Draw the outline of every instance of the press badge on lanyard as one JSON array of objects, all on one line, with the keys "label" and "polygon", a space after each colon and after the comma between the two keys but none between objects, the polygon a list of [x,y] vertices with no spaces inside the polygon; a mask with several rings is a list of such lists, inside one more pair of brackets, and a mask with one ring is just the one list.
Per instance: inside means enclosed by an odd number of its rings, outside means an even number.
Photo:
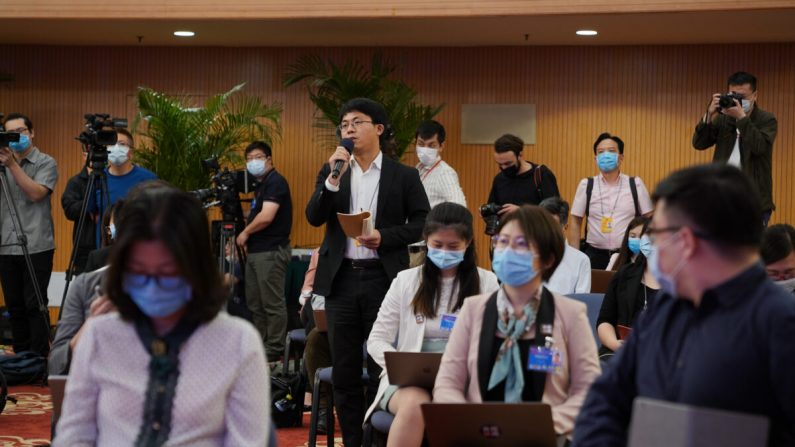
[{"label": "press badge on lanyard", "polygon": [[443,314],[441,320],[440,325],[440,329],[444,331],[450,332],[453,328],[456,320],[456,316],[449,314]]},{"label": "press badge on lanyard", "polygon": [[605,234],[610,233],[612,233],[613,229],[613,218],[611,217],[602,217],[601,220],[601,232]]},{"label": "press badge on lanyard", "polygon": [[561,370],[561,355],[559,350],[553,347],[554,341],[551,337],[547,336],[545,346],[532,346],[529,351],[527,366],[529,370],[548,373],[559,373]]}]

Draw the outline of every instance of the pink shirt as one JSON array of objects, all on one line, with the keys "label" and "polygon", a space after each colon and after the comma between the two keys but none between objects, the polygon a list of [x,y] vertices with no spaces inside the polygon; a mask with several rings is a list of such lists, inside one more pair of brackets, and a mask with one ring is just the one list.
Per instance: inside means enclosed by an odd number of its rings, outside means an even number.
[{"label": "pink shirt", "polygon": [[[609,184],[601,173],[595,177],[591,198],[588,221],[587,243],[596,248],[602,249],[615,250],[619,249],[624,235],[630,222],[635,216],[635,208],[629,183],[629,175],[619,174],[619,181],[614,184]],[[579,183],[571,209],[571,215],[582,218],[585,214],[586,200],[587,178]],[[651,212],[653,208],[649,193],[643,182],[639,177],[635,177],[637,189],[639,207],[642,215]],[[612,218],[611,226],[613,231],[602,232],[602,217]]]}]

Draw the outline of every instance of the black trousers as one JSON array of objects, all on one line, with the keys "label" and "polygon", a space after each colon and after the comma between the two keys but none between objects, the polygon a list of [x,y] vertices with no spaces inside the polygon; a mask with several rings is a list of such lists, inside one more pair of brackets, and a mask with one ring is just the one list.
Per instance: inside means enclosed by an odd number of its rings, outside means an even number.
[{"label": "black trousers", "polygon": [[596,269],[605,270],[609,262],[611,256],[614,252],[609,250],[596,248],[588,244],[586,244],[583,251],[589,258],[591,263],[591,268]]},{"label": "black trousers", "polygon": [[23,255],[0,255],[0,278],[6,303],[9,312],[13,339],[13,347],[16,352],[30,350],[47,357],[49,350],[49,317],[46,307],[48,303],[47,291],[53,266],[53,260],[54,250],[29,255],[30,256],[44,302],[45,310],[43,314],[40,309],[31,278]]},{"label": "black trousers", "polygon": [[382,267],[360,269],[352,267],[348,262],[344,261],[332,284],[331,294],[325,301],[329,340],[332,354],[334,402],[342,431],[344,446],[361,446],[363,434],[362,426],[366,408],[374,399],[377,391],[381,369],[369,355],[366,356],[369,381],[366,387],[366,399],[361,378],[365,352],[364,345],[376,318],[382,301],[390,285],[390,280]]}]

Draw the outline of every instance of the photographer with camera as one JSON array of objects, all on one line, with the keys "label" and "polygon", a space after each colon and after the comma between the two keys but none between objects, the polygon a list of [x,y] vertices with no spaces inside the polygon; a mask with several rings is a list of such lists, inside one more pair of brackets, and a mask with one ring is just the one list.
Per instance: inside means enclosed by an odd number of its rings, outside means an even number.
[{"label": "photographer with camera", "polygon": [[757,78],[746,72],[736,72],[730,76],[727,82],[729,92],[725,94],[717,93],[713,94],[706,113],[696,126],[692,141],[693,147],[698,150],[704,150],[714,145],[713,162],[726,163],[737,167],[743,171],[755,186],[760,197],[762,208],[762,223],[766,227],[775,207],[772,197],[772,148],[777,132],[777,120],[774,115],[759,108],[757,104]]},{"label": "photographer with camera", "polygon": [[[46,357],[49,350],[49,318],[46,307],[48,301],[46,293],[52,270],[55,246],[50,197],[58,178],[56,162],[52,157],[41,152],[32,142],[35,137],[33,124],[27,116],[17,113],[13,113],[7,116],[3,124],[5,132],[19,134],[19,141],[9,141],[7,146],[0,147],[0,174],[5,177],[4,185],[7,189],[0,196],[0,280],[10,315],[14,349],[17,353],[23,351],[34,351]],[[33,272],[28,272],[28,265],[19,236],[24,236],[21,240],[27,247]],[[40,303],[30,278],[35,274],[43,303]],[[12,211],[16,213],[17,223],[25,226],[19,229],[24,235],[18,235]],[[5,203],[9,196],[14,203]]]},{"label": "photographer with camera", "polygon": [[284,346],[288,319],[285,292],[285,279],[291,255],[289,240],[292,223],[292,203],[288,181],[273,168],[272,149],[266,142],[256,141],[248,146],[245,151],[248,172],[257,179],[258,184],[247,221],[247,225],[237,237],[236,243],[246,255],[245,277],[246,301],[252,313],[254,323],[262,337],[269,362],[277,361],[284,350]]},{"label": "photographer with camera", "polygon": [[524,143],[519,137],[509,134],[505,134],[496,140],[494,144],[495,151],[494,158],[500,169],[500,173],[495,176],[489,196],[488,203],[480,207],[480,212],[487,224],[486,234],[494,235],[499,222],[499,217],[517,209],[520,205],[529,204],[537,205],[545,198],[559,196],[558,185],[554,174],[547,166],[526,161],[522,158]]}]

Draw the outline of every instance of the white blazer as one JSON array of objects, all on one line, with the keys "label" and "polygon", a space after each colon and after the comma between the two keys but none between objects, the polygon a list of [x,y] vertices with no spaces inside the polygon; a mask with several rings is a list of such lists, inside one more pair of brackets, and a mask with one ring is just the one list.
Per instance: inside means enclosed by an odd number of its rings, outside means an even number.
[{"label": "white blazer", "polygon": [[[384,353],[388,351],[413,352],[420,352],[424,336],[425,318],[418,321],[410,304],[418,290],[422,265],[399,272],[385,296],[367,341],[368,352],[382,369],[378,391],[374,401],[365,415],[365,421],[367,421],[385,392],[389,384],[386,372]],[[480,294],[491,293],[499,289],[498,280],[493,272],[477,267],[480,280]]]}]

